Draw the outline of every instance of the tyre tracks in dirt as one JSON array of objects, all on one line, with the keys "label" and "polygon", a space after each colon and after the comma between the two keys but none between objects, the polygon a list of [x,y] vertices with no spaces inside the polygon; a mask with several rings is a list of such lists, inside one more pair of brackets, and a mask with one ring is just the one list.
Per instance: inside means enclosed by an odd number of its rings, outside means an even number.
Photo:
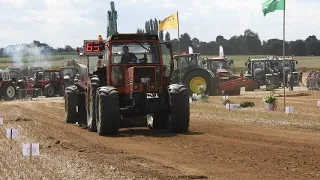
[{"label": "tyre tracks in dirt", "polygon": [[191,123],[191,132],[186,135],[175,135],[151,131],[145,128],[137,128],[121,129],[120,137],[103,137],[96,134],[68,124],[64,122],[64,110],[56,107],[44,106],[40,103],[28,108],[32,113],[41,114],[47,119],[39,119],[42,123],[46,123],[54,129],[59,129],[72,138],[78,138],[82,147],[89,151],[93,151],[99,154],[105,154],[104,149],[112,149],[112,151],[122,151],[132,155],[132,157],[122,157],[121,154],[114,154],[119,159],[128,158],[134,160],[133,164],[144,164],[142,167],[149,169],[153,169],[152,177],[189,179],[187,178],[203,178],[207,176],[211,179],[219,178],[226,179],[247,179],[254,178],[258,179],[283,178],[316,178],[317,174],[319,175],[319,168],[317,162],[320,162],[319,153],[320,148],[319,143],[318,134],[303,132],[296,133],[289,130],[272,129],[217,120],[213,123],[206,120],[202,121],[198,124],[196,120]]}]

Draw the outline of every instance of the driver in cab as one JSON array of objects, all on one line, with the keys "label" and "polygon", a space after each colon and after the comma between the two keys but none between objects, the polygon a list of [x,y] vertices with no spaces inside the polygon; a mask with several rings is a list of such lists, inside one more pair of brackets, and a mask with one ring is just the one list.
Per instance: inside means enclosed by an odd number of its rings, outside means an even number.
[{"label": "driver in cab", "polygon": [[122,55],[121,62],[123,64],[136,63],[138,59],[134,53],[129,52],[129,50],[128,46],[123,46],[123,50],[124,54]]}]

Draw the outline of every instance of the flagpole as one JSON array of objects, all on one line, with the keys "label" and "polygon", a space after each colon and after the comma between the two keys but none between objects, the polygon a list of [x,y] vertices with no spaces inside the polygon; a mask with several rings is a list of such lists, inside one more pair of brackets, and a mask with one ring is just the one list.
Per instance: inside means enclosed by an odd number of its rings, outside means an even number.
[{"label": "flagpole", "polygon": [[285,3],[286,5],[286,1],[284,0],[284,4],[283,19],[283,84],[284,100],[284,112],[286,109],[286,94],[285,87],[286,89],[285,76],[285,20],[286,14],[285,12],[286,8]]},{"label": "flagpole", "polygon": [[[178,29],[178,61],[176,62],[181,63],[180,60],[181,50],[180,47],[181,49],[180,44],[180,29],[179,25],[180,27],[179,20],[179,15],[177,10],[177,15]],[[182,83],[182,78],[181,75],[182,77],[181,72],[181,68],[179,68],[179,75],[180,83]]]}]

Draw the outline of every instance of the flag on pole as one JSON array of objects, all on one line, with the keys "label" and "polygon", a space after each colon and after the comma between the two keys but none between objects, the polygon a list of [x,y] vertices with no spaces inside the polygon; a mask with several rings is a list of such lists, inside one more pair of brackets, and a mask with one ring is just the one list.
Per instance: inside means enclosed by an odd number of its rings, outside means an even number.
[{"label": "flag on pole", "polygon": [[265,0],[265,1],[262,5],[262,10],[265,17],[266,15],[267,14],[273,12],[277,10],[285,10],[285,0]]},{"label": "flag on pole", "polygon": [[169,16],[162,21],[161,22],[159,26],[159,32],[163,30],[171,29],[175,29],[179,28],[178,16],[178,12],[175,13]]}]

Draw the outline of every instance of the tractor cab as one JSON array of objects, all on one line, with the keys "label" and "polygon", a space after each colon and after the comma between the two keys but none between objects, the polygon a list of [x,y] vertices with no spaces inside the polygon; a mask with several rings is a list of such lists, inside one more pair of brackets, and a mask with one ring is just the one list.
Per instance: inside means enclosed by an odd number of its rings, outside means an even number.
[{"label": "tractor cab", "polygon": [[235,67],[232,65],[234,64],[232,59],[228,61],[226,57],[218,57],[214,58],[204,58],[201,62],[201,66],[210,70],[215,74],[218,75],[216,74],[220,75],[216,77],[220,77],[220,81],[225,81],[230,79],[232,73],[231,68],[231,67]]},{"label": "tractor cab", "polygon": [[11,80],[11,78],[10,71],[8,70],[0,70],[0,82],[3,81],[7,81]]},{"label": "tractor cab", "polygon": [[[172,81],[175,83],[176,83],[180,82],[180,77],[184,77],[190,69],[191,69],[199,67],[199,59],[201,54],[199,53],[188,54],[183,52],[179,55],[177,52],[174,56],[174,69],[172,77]],[[181,79],[182,81],[183,79],[183,78]]]}]

